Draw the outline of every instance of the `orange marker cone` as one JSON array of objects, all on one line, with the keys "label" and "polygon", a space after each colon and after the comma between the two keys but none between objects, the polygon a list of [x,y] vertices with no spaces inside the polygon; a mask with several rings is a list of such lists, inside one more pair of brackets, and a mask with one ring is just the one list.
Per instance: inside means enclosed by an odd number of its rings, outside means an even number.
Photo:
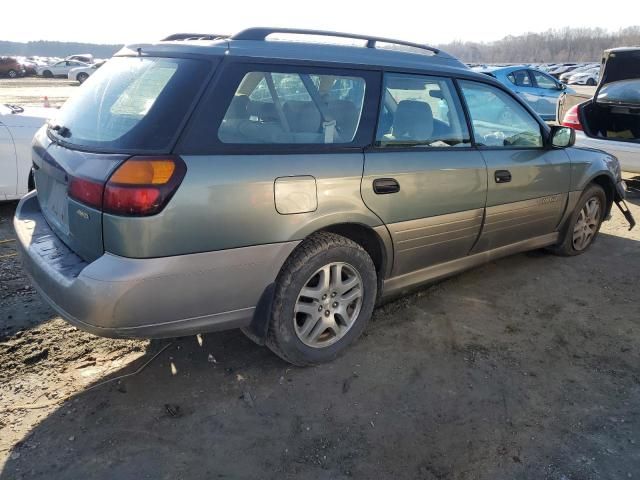
[{"label": "orange marker cone", "polygon": [[45,108],[49,108],[50,107],[50,103],[48,97],[46,96],[44,96],[44,106]]}]

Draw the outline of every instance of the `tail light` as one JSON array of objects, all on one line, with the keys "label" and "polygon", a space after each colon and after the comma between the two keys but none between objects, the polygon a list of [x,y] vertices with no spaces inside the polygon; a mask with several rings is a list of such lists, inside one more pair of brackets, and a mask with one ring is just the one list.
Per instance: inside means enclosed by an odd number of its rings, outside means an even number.
[{"label": "tail light", "polygon": [[164,157],[151,157],[137,156],[128,159],[118,167],[105,184],[84,178],[72,177],[69,183],[69,196],[82,203],[111,214],[129,216],[147,216],[159,213],[169,201],[181,183],[186,172],[186,166],[181,158],[173,156]]},{"label": "tail light", "polygon": [[581,124],[579,116],[579,105],[575,105],[568,110],[565,115],[561,123],[563,127],[564,126],[572,128],[576,130],[582,131],[583,127]]}]

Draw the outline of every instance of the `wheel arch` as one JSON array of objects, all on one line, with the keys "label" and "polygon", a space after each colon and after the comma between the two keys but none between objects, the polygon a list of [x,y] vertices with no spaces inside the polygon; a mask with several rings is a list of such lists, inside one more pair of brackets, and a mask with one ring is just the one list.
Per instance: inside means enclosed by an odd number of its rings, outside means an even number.
[{"label": "wheel arch", "polygon": [[615,194],[616,190],[615,183],[610,174],[606,173],[600,173],[592,178],[585,187],[591,184],[595,184],[601,186],[605,193],[607,203],[606,208],[605,214],[605,218],[609,216],[613,203],[615,199]]},{"label": "wheel arch", "polygon": [[[360,245],[370,256],[374,264],[378,278],[378,297],[381,296],[384,278],[388,277],[391,271],[393,259],[393,249],[390,235],[385,225],[374,227],[360,223],[350,222],[342,222],[324,226],[315,230],[307,235],[302,241],[314,234],[320,232],[327,232],[337,234],[349,239]],[[267,286],[260,298],[250,325],[242,330],[250,339],[263,346],[269,328],[271,308],[275,289],[275,282]],[[284,266],[286,260],[280,268],[280,272]],[[290,255],[294,254],[295,250]]]}]

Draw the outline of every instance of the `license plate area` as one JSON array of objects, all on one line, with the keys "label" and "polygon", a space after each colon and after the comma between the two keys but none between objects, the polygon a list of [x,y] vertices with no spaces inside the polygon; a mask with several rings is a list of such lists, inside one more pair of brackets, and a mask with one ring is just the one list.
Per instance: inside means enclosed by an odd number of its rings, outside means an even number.
[{"label": "license plate area", "polygon": [[64,184],[55,180],[52,180],[47,201],[47,209],[51,219],[57,224],[56,226],[67,234],[69,230],[68,207],[67,186]]}]

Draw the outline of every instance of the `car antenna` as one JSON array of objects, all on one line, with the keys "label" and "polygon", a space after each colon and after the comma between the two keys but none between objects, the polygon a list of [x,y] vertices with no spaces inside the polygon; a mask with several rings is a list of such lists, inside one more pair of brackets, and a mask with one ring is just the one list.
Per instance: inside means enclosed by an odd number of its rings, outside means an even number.
[{"label": "car antenna", "polygon": [[138,56],[141,57],[142,55],[142,49],[143,48],[139,47],[137,49]]}]

